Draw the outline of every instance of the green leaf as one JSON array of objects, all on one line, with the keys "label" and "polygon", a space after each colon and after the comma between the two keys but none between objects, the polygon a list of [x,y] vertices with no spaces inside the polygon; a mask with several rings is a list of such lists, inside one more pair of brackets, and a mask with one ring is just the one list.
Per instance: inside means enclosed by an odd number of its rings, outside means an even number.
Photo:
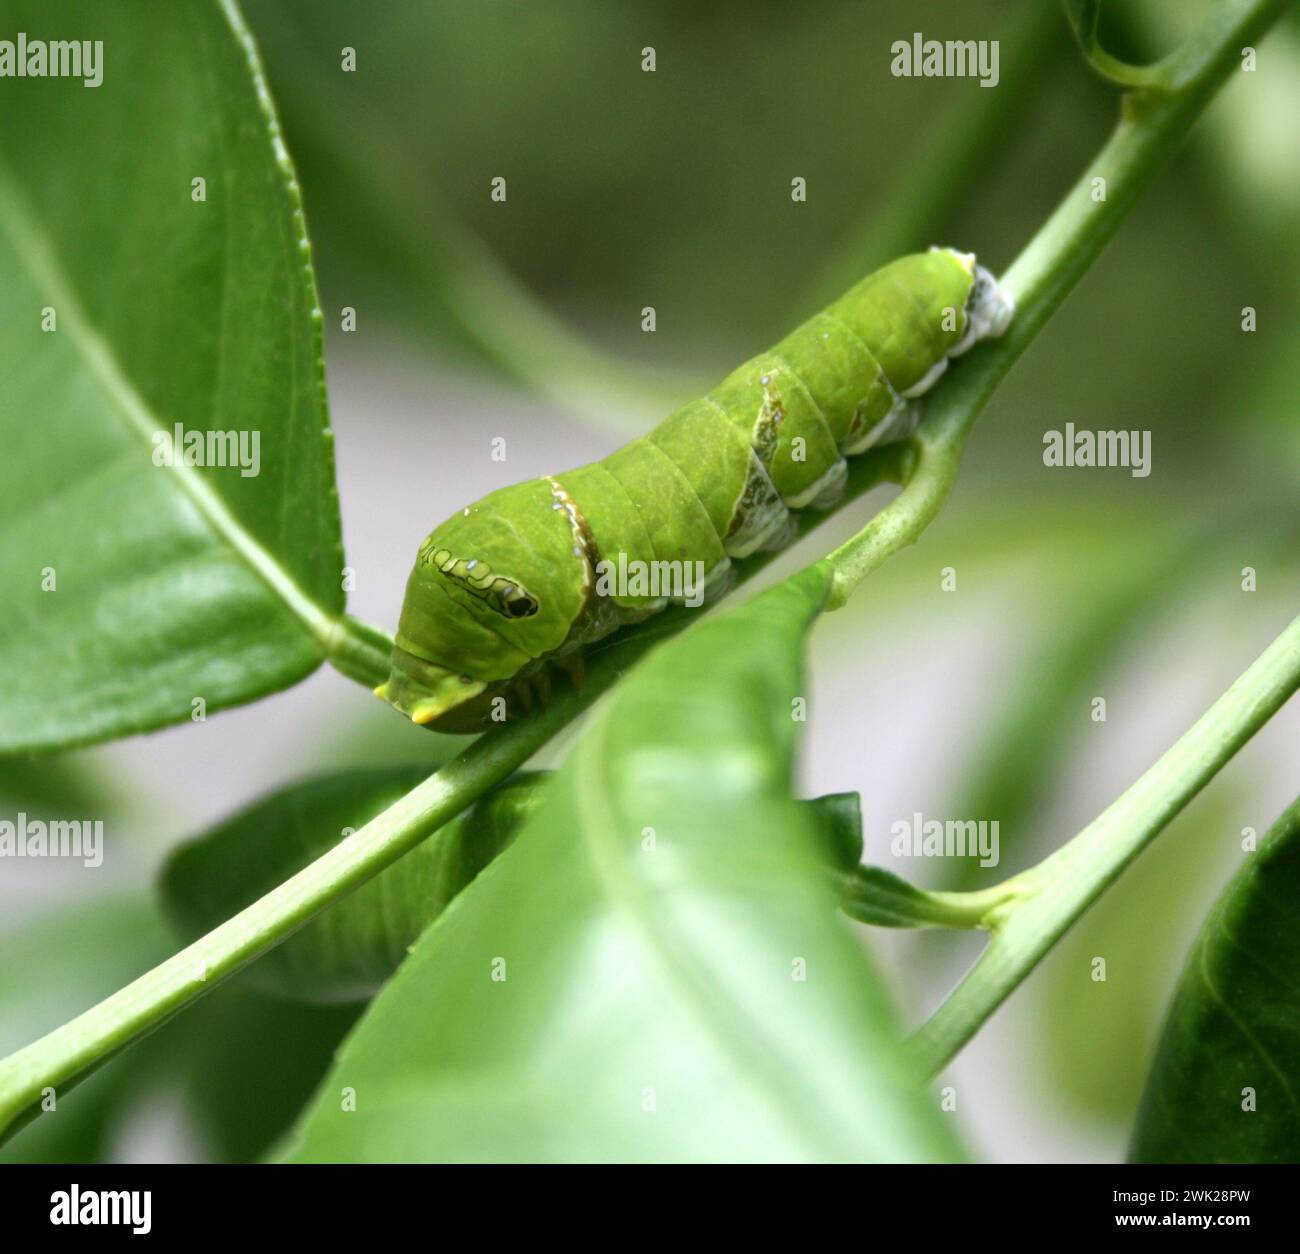
[{"label": "green leaf", "polygon": [[91,761],[88,754],[67,754],[49,758],[18,757],[0,758],[0,812],[8,814],[22,810],[32,816],[48,819],[79,813],[101,813],[121,805],[113,782],[103,777],[105,773],[100,763]]},{"label": "green leaf", "polygon": [[293,1160],[854,1160],[943,1158],[955,1154],[944,1120],[902,1061],[884,997],[858,943],[837,913],[815,824],[790,796],[794,698],[803,692],[802,649],[805,631],[824,603],[831,579],[824,562],[727,614],[708,619],[650,654],[591,728],[513,844],[439,917],[361,1020],[286,1153]]},{"label": "green leaf", "polygon": [[219,1161],[246,1162],[258,1160],[288,1131],[326,1072],[340,1042],[357,1017],[357,1006],[303,1006],[231,986],[222,988],[162,1030],[176,1063],[182,1070],[187,1106],[211,1156]]},{"label": "green leaf", "polygon": [[[422,931],[514,835],[523,814],[537,803],[538,791],[527,774],[495,792],[432,835],[410,853],[319,916],[247,970],[246,981],[264,992],[308,1001],[343,1002],[366,999],[392,974]],[[164,869],[161,883],[165,908],[188,940],[201,936],[265,894],[401,798],[430,774],[427,766],[387,770],[362,770],[308,780],[263,800],[175,852]]]},{"label": "green leaf", "polygon": [[850,871],[858,866],[863,854],[864,843],[860,796],[856,791],[821,796],[804,803],[814,815],[824,857],[833,870]]},{"label": "green leaf", "polygon": [[1187,959],[1148,1081],[1134,1132],[1130,1158],[1140,1162],[1300,1162],[1300,934],[1295,925],[1296,902],[1300,899],[1300,798],[1282,816],[1230,882],[1207,919]]},{"label": "green leaf", "polygon": [[[0,130],[0,339],[5,386],[0,398],[0,584],[6,588],[6,612],[0,622],[0,751],[88,742],[186,720],[200,698],[209,711],[258,697],[299,680],[323,660],[342,611],[340,530],[323,381],[320,320],[297,187],[250,41],[230,0],[179,0],[166,6],[72,0],[58,6],[0,0],[0,28],[38,40],[81,35],[103,40],[102,85],[55,77],[0,79],[6,122]],[[259,473],[245,476],[239,466],[157,466],[155,436],[178,425],[191,432],[243,432],[250,470],[256,432]],[[195,178],[206,179],[204,200],[192,199]]]},{"label": "green leaf", "polygon": [[[451,901],[514,837],[526,816],[540,803],[550,772],[523,772],[432,835],[409,854],[318,917],[247,970],[245,981],[266,994],[311,1002],[354,1002],[370,997],[395,970],[420,935]],[[344,837],[390,806],[429,774],[429,766],[357,771],[307,780],[258,802],[211,831],[181,846],[167,862],[160,881],[164,904],[186,941],[199,938],[309,864]],[[861,857],[862,833],[858,795],[846,792],[810,801],[825,857],[833,868],[848,871]]]}]

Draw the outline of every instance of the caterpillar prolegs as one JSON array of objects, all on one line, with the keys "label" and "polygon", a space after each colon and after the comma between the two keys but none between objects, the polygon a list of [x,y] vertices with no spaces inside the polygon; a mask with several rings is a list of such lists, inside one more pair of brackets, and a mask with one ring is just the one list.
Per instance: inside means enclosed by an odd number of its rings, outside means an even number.
[{"label": "caterpillar prolegs", "polygon": [[793,535],[792,511],[832,506],[846,485],[846,457],[910,435],[919,417],[918,401],[955,357],[981,339],[1002,334],[1014,313],[1011,300],[973,255],[934,247],[896,260],[870,275],[771,349],[740,366],[708,395],[683,407],[646,435],[593,464],[498,489],[439,524],[424,541],[409,579],[387,680],[376,692],[415,722],[446,731],[476,731],[494,718],[494,698],[522,691],[547,663],[574,659],[592,642],[690,595],[690,573],[701,577],[694,591],[707,600],[727,586],[732,560],[785,546]]}]

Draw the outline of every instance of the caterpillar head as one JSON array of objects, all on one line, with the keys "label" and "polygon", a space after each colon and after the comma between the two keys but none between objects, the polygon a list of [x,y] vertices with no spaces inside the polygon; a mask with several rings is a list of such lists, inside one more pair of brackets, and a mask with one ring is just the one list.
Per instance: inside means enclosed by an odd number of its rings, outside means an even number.
[{"label": "caterpillar head", "polygon": [[376,695],[391,704],[418,725],[438,724],[443,730],[458,730],[450,725],[460,723],[472,713],[466,708],[477,703],[489,684],[419,657],[398,646],[393,649],[388,680],[374,690]]},{"label": "caterpillar head", "polygon": [[[475,726],[479,725],[486,691],[517,671],[530,657],[512,632],[538,612],[540,602],[516,580],[497,574],[485,556],[461,557],[449,550],[439,527],[422,546],[408,584],[387,680],[375,692],[415,723],[446,731],[461,730],[467,716]],[[487,546],[480,537],[474,552],[481,554]]]},{"label": "caterpillar head", "polygon": [[515,677],[562,644],[583,603],[586,556],[576,555],[571,519],[556,500],[551,480],[541,479],[501,488],[438,525],[421,546],[407,585],[388,680],[375,691],[415,723],[442,731],[478,730],[486,724],[492,699]]},{"label": "caterpillar head", "polygon": [[408,584],[387,680],[375,693],[420,726],[436,725],[438,730],[457,730],[468,715],[478,724],[483,695],[497,681],[510,675],[529,659],[512,630],[538,613],[540,602],[519,581],[499,573],[485,554],[502,543],[481,527],[471,542],[453,522],[436,528],[421,547]]}]

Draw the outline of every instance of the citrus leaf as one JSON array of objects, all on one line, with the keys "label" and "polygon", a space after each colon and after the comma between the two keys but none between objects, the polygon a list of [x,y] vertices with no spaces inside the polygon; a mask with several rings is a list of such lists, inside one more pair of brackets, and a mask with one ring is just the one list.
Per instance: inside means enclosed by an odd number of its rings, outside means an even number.
[{"label": "citrus leaf", "polygon": [[[540,803],[550,772],[523,772],[432,835],[417,848],[311,922],[247,970],[246,983],[273,996],[311,1002],[355,1002],[370,997],[395,970],[420,935],[482,868],[513,839],[523,821]],[[186,940],[196,939],[249,905],[388,807],[427,776],[429,767],[352,771],[308,780],[270,796],[177,849],[164,868],[160,886],[167,911]],[[858,794],[834,794],[809,802],[829,866],[846,871],[857,864],[863,848]]]},{"label": "citrus leaf", "polygon": [[233,986],[219,989],[188,1013],[162,1028],[183,1086],[187,1107],[210,1155],[218,1161],[246,1162],[258,1159],[288,1131],[329,1066],[334,1052],[357,1016],[357,1006],[303,1006]]},{"label": "citrus leaf", "polygon": [[849,927],[838,915],[812,817],[790,798],[795,699],[803,692],[802,639],[828,594],[829,570],[820,564],[731,612],[703,622],[651,653],[588,732],[512,845],[441,914],[363,1017],[286,1151],[293,1160],[852,1160],[945,1158],[955,1154],[943,1118],[902,1061],[884,997]]},{"label": "citrus leaf", "polygon": [[1300,899],[1300,800],[1295,801],[1229,883],[1207,919],[1189,955],[1157,1051],[1135,1127],[1130,1158],[1140,1162],[1300,1162],[1300,936],[1295,927],[1295,902]]},{"label": "citrus leaf", "polygon": [[[6,124],[0,131],[0,421],[0,579],[8,598],[0,629],[0,752],[93,741],[159,726],[250,699],[293,683],[319,665],[342,608],[340,529],[323,383],[320,319],[297,186],[248,35],[231,0],[180,0],[168,6],[71,0],[55,9],[25,0],[0,0],[0,27],[33,40],[65,39],[71,30],[102,41],[99,86],[64,77],[4,77],[0,85]],[[236,464],[164,465],[178,424],[185,439],[203,440],[203,460]]]}]

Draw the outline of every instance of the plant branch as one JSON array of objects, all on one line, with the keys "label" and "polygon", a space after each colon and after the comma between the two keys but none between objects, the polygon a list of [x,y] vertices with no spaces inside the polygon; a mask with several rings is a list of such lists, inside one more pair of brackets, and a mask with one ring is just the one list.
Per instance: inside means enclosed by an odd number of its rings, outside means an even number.
[{"label": "plant branch", "polygon": [[[0,1062],[0,1137],[29,1116],[44,1087],[72,1084],[108,1056],[132,1043],[284,939],[314,915],[383,869],[503,780],[605,690],[650,646],[687,625],[691,611],[673,609],[593,647],[584,691],[562,693],[547,710],[482,737],[416,789],[334,849],[224,924],[87,1012]],[[932,395],[926,419],[909,445],[870,451],[851,465],[845,504],[886,479],[907,481],[903,492],[858,535],[833,553],[836,605],[887,556],[917,537],[950,492],[966,434],[994,388],[1094,258],[1234,64],[1238,48],[1265,30],[1282,10],[1286,0],[1227,0],[1196,38],[1205,44],[1179,63],[1201,67],[1177,93],[1157,100],[1130,95],[1119,127],[1094,164],[1003,279],[1020,309],[1003,339],[978,348],[954,367],[949,380]],[[338,668],[368,683],[377,672],[378,632],[349,624],[330,654]],[[819,524],[827,515],[803,510],[798,519],[800,536]],[[1108,198],[1094,203],[1089,187],[1098,173],[1108,182]],[[771,557],[745,562],[740,579],[750,579]]]},{"label": "plant branch", "polygon": [[980,346],[950,368],[949,377],[927,402],[926,416],[914,438],[916,467],[905,491],[861,531],[829,556],[836,573],[828,608],[840,608],[858,583],[889,555],[915,540],[937,513],[955,481],[961,453],[972,423],[1004,376],[1103,249],[1137,199],[1186,136],[1197,117],[1239,62],[1239,49],[1264,33],[1283,11],[1289,0],[1223,0],[1191,38],[1168,59],[1177,68],[1178,90],[1136,90],[1123,96],[1119,122],[1102,150],[1000,281],[1017,306],[1006,335]]},{"label": "plant branch", "polygon": [[1096,71],[1111,82],[1126,87],[1150,87],[1166,91],[1172,84],[1164,62],[1147,65],[1134,65],[1118,59],[1101,47],[1097,37],[1097,31],[1102,0],[1065,0],[1064,8],[1082,53]]},{"label": "plant branch", "polygon": [[927,1075],[943,1068],[1064,933],[1129,864],[1300,687],[1300,620],[1298,616],[1193,727],[1124,794],[1067,844],[1032,869],[1014,878],[1019,895],[994,922],[992,940],[962,982],[909,1042]]},{"label": "plant branch", "polygon": [[[507,777],[576,712],[577,694],[565,693],[543,715],[482,738],[376,818],[248,908],[86,1012],[0,1063],[0,1140],[24,1123],[46,1087],[58,1088],[80,1079],[102,1060],[151,1031],[301,927],[319,911],[378,873]],[[589,700],[616,676],[608,666],[595,676]]]},{"label": "plant branch", "polygon": [[1025,891],[1021,876],[1017,876],[985,890],[958,892],[936,892],[924,890],[882,868],[864,865],[847,872],[837,872],[832,878],[842,911],[856,920],[876,926],[903,928],[993,929],[998,926],[1005,912],[1013,907]]},{"label": "plant branch", "polygon": [[393,642],[392,637],[381,629],[345,614],[336,621],[327,643],[327,659],[341,673],[372,689],[388,679]]},{"label": "plant branch", "polygon": [[[106,1058],[144,1036],[294,933],[315,915],[387,867],[504,780],[611,687],[649,648],[686,627],[694,619],[692,610],[677,607],[591,646],[582,691],[560,686],[548,707],[481,737],[424,782],[333,849],[220,926],[81,1015],[0,1062],[0,1144],[36,1114],[43,1089],[73,1085]],[[382,664],[381,678],[387,674],[386,634],[355,619],[343,618],[331,640],[329,659],[344,673],[369,685]],[[900,479],[905,451],[897,445],[866,453],[853,468],[845,500],[853,500],[885,481]],[[766,553],[746,563],[738,580],[748,580],[779,555]],[[827,516],[806,513],[797,519],[803,536]]]}]

